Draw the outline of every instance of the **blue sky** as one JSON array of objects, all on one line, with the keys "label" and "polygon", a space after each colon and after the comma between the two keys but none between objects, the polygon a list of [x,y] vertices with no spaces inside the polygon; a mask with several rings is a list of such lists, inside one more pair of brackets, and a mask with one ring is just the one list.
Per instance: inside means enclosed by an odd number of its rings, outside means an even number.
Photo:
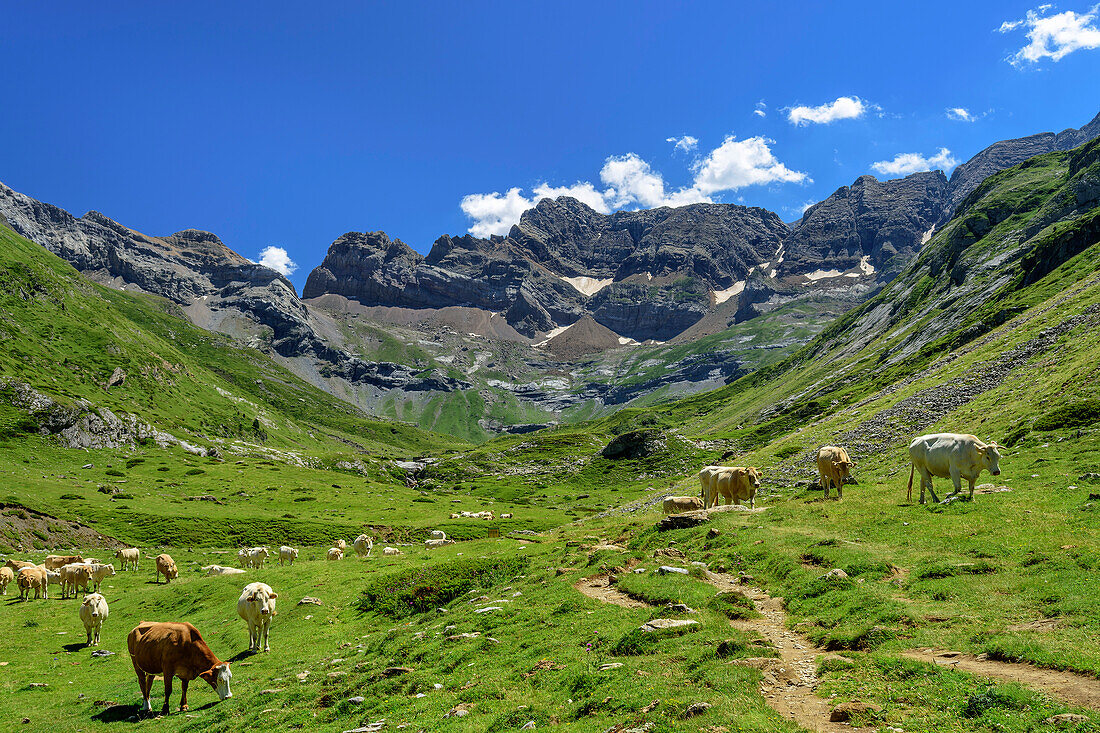
[{"label": "blue sky", "polygon": [[235,250],[255,260],[266,247],[281,247],[299,267],[290,277],[299,288],[334,239],[348,230],[382,230],[425,253],[439,234],[502,230],[535,195],[568,189],[607,209],[706,199],[767,207],[792,221],[804,207],[868,172],[882,178],[920,167],[952,165],[999,139],[1083,125],[1100,111],[1100,11],[1090,3],[978,2],[590,3],[306,3],[10,3],[0,30],[0,182],[80,215],[92,208],[149,235],[194,227],[213,231]]}]

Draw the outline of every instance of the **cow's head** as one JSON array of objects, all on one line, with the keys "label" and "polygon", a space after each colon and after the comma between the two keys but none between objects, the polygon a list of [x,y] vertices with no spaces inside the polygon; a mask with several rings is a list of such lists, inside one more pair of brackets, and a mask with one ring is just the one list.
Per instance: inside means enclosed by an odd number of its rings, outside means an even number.
[{"label": "cow's head", "polygon": [[169,564],[167,568],[165,568],[164,574],[166,578],[174,579],[178,577],[178,568],[174,562]]},{"label": "cow's head", "polygon": [[836,461],[832,461],[832,465],[839,475],[846,478],[850,473],[850,468],[856,464],[850,460],[838,460]]},{"label": "cow's head", "polygon": [[90,594],[84,596],[82,603],[83,606],[89,607],[92,617],[96,619],[99,615],[99,606],[98,601],[102,599],[102,596],[98,594]]},{"label": "cow's head", "polygon": [[759,469],[755,467],[748,467],[746,471],[751,481],[754,488],[760,488],[762,475]]},{"label": "cow's head", "polygon": [[106,577],[112,576],[116,574],[113,564],[101,564],[97,566],[97,570],[101,573]]},{"label": "cow's head", "polygon": [[992,475],[996,476],[1000,475],[999,462],[1001,456],[999,452],[1000,447],[995,442],[984,446],[977,449],[980,456],[981,466],[985,467]]},{"label": "cow's head", "polygon": [[245,600],[262,616],[271,616],[275,615],[275,601],[278,597],[278,594],[274,592],[268,593],[266,591],[258,590],[252,592]]},{"label": "cow's head", "polygon": [[123,549],[118,549],[115,554],[114,557],[120,559],[123,557]]},{"label": "cow's head", "polygon": [[229,662],[223,662],[201,673],[199,676],[216,690],[220,699],[226,699],[233,696],[230,687],[230,682],[232,675]]}]

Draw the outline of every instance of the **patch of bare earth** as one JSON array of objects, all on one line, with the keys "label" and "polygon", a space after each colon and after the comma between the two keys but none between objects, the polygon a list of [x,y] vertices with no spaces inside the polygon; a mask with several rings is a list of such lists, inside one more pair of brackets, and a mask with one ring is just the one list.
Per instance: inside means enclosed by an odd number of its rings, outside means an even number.
[{"label": "patch of bare earth", "polygon": [[1070,705],[1100,710],[1100,680],[1071,672],[1046,669],[1023,663],[1003,662],[991,659],[984,655],[973,655],[955,651],[931,649],[902,651],[904,657],[962,670],[969,673],[998,680],[1015,682],[1041,692]]},{"label": "patch of bare earth", "polygon": [[787,617],[780,598],[771,596],[759,588],[741,585],[734,577],[724,574],[708,573],[708,580],[722,591],[736,590],[752,600],[762,618],[731,620],[731,625],[741,630],[758,635],[771,643],[779,654],[779,658],[756,658],[736,660],[732,663],[758,668],[762,674],[760,691],[768,705],[784,718],[795,722],[807,730],[825,733],[838,733],[845,731],[872,730],[829,720],[835,704],[815,694],[820,680],[816,676],[817,658],[836,656],[816,646],[804,636],[787,628]]},{"label": "patch of bare earth", "polygon": [[609,575],[601,574],[592,577],[580,579],[574,586],[579,592],[588,597],[625,608],[645,608],[650,606],[622,592],[609,583]]},{"label": "patch of bare earth", "polygon": [[77,522],[65,520],[32,510],[17,504],[0,504],[0,546],[7,545],[14,551],[30,551],[37,543],[46,549],[71,548],[86,548],[90,547],[115,549],[123,546],[120,542]]}]

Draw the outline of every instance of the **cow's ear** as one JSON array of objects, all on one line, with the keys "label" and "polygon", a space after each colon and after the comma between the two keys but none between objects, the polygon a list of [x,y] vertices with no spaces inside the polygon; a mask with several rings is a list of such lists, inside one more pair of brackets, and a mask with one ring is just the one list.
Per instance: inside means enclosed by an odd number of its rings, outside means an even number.
[{"label": "cow's ear", "polygon": [[274,592],[273,591],[269,597],[272,599],[276,599],[278,598],[278,594]]}]

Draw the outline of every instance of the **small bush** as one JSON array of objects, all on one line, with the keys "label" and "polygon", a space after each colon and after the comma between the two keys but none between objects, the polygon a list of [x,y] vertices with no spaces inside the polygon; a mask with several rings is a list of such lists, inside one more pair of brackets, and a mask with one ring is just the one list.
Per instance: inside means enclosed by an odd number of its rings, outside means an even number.
[{"label": "small bush", "polygon": [[195,476],[205,474],[205,470],[198,468],[193,468],[186,471],[184,475],[191,476]]},{"label": "small bush", "polygon": [[146,459],[142,458],[131,458],[126,461],[126,465],[127,469],[131,469],[135,466],[145,462]]},{"label": "small bush", "polygon": [[973,563],[954,564],[946,562],[934,562],[917,569],[913,574],[915,578],[922,580],[927,579],[940,579],[962,575],[989,574],[997,571],[997,566],[984,561]]},{"label": "small bush", "polygon": [[169,467],[165,466],[161,466],[156,469],[156,470],[162,472],[167,472],[170,470]]},{"label": "small bush", "polygon": [[708,607],[722,614],[731,619],[742,619],[755,618],[759,616],[751,599],[737,591],[729,591],[716,594],[708,604]]},{"label": "small bush", "polygon": [[1065,405],[1048,412],[1036,419],[1033,429],[1041,431],[1047,431],[1085,426],[1100,421],[1100,399],[1088,399]]},{"label": "small bush", "polygon": [[430,566],[381,575],[369,582],[360,597],[358,607],[361,612],[373,611],[397,618],[431,610],[446,604],[476,587],[488,587],[501,580],[512,578],[526,568],[530,562],[525,558],[485,559],[468,558]]},{"label": "small bush", "polygon": [[1001,708],[1012,710],[1022,710],[1028,707],[1031,702],[1031,694],[1015,685],[1005,685],[1003,686],[993,686],[981,692],[969,697],[962,711],[963,716],[970,718],[980,717],[990,709]]},{"label": "small bush", "polygon": [[106,469],[105,474],[110,476],[121,477],[126,476],[123,472],[116,469]]},{"label": "small bush", "polygon": [[71,493],[61,495],[60,500],[80,500],[84,498],[79,495]]},{"label": "small bush", "polygon": [[794,445],[790,446],[787,446],[780,449],[776,452],[776,458],[782,460],[795,455],[803,451],[804,447],[800,445]]},{"label": "small bush", "polygon": [[653,653],[656,647],[658,639],[656,634],[643,632],[639,629],[632,629],[620,637],[610,648],[610,654],[614,656],[638,656]]},{"label": "small bush", "polygon": [[131,500],[136,497],[130,493],[123,492],[114,495],[114,499]]}]

